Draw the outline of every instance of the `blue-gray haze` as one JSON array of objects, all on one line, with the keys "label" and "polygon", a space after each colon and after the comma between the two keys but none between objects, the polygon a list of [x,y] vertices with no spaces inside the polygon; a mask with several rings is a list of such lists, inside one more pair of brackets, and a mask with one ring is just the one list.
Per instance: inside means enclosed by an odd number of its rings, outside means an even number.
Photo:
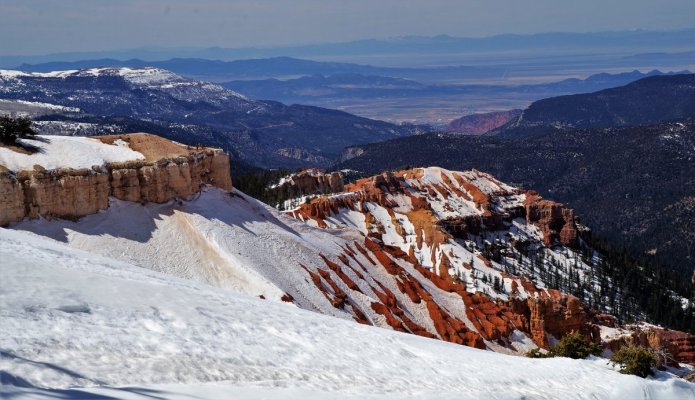
[{"label": "blue-gray haze", "polygon": [[98,51],[149,46],[166,47],[232,47],[265,46],[343,41],[411,35],[433,35],[442,34],[477,37],[505,33],[530,33],[554,31],[580,32],[635,29],[673,30],[693,27],[694,0],[374,0],[69,0],[0,0],[0,55],[21,55],[90,50]]}]

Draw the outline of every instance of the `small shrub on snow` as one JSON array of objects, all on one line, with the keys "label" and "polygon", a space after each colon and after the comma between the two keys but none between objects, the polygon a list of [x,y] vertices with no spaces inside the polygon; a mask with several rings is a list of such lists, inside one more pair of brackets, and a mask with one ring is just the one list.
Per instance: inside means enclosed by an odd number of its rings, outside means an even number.
[{"label": "small shrub on snow", "polygon": [[553,356],[548,352],[543,352],[538,348],[536,348],[531,350],[526,353],[526,357],[533,358],[548,358]]},{"label": "small shrub on snow", "polygon": [[583,359],[591,355],[598,356],[602,354],[602,349],[600,345],[587,340],[578,332],[571,332],[563,337],[556,346],[551,347],[547,353],[543,353],[540,349],[534,349],[526,353],[526,356],[530,358],[568,357],[575,359]]},{"label": "small shrub on snow", "polygon": [[600,356],[603,350],[599,344],[593,343],[587,340],[578,332],[573,332],[566,335],[559,341],[559,343],[550,350],[555,356],[563,357],[567,357],[575,359],[583,359],[591,355]]},{"label": "small shrub on snow", "polygon": [[656,366],[658,359],[656,354],[652,350],[641,347],[632,346],[630,347],[624,347],[618,350],[610,359],[611,363],[614,365],[620,365],[620,373],[635,375],[644,378],[652,374],[652,368]]}]

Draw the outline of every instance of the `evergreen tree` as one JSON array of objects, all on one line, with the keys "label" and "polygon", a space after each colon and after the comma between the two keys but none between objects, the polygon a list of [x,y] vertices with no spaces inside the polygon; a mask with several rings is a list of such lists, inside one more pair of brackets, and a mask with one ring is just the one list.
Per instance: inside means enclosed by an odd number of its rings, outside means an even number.
[{"label": "evergreen tree", "polygon": [[15,118],[8,116],[0,116],[0,143],[8,145],[15,144],[18,139],[29,138],[33,137],[36,133],[31,127],[31,119],[24,117]]}]

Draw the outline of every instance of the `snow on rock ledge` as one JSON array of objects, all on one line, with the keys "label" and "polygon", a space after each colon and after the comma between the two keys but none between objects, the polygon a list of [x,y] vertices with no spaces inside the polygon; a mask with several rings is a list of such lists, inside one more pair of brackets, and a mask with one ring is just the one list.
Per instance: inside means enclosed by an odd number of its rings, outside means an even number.
[{"label": "snow on rock ledge", "polygon": [[94,138],[84,137],[52,136],[38,135],[37,140],[21,139],[20,143],[36,148],[35,152],[31,154],[0,146],[0,164],[9,170],[15,172],[19,172],[27,170],[33,170],[35,165],[40,165],[43,169],[50,170],[64,168],[71,168],[75,169],[90,168],[95,165],[102,166],[112,162],[124,162],[146,159],[142,154],[131,149],[124,140],[119,141],[109,144]]},{"label": "snow on rock ledge", "polygon": [[225,190],[232,190],[228,156],[222,150],[207,148],[190,148],[153,135],[139,133],[91,138],[61,137],[46,137],[26,142],[39,148],[35,154],[25,154],[14,149],[0,147],[0,226],[29,217],[66,218],[70,219],[92,214],[107,208],[109,195],[128,201],[149,202],[163,202],[176,198],[186,198],[198,192],[203,185],[210,184]]}]

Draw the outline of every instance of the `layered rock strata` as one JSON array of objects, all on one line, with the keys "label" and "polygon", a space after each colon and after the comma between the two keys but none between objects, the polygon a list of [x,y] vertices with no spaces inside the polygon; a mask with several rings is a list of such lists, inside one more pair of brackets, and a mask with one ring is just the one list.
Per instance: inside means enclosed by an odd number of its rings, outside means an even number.
[{"label": "layered rock strata", "polygon": [[[324,258],[327,267],[310,273],[313,283],[335,307],[349,313],[356,321],[475,347],[524,353],[530,344],[546,349],[567,334],[576,331],[592,341],[610,346],[607,341],[611,332],[623,332],[612,316],[600,313],[585,306],[579,298],[552,288],[544,281],[574,271],[589,275],[593,266],[585,263],[574,249],[579,245],[579,228],[573,211],[558,203],[542,199],[534,192],[511,187],[482,172],[476,171],[455,172],[432,167],[381,174],[346,185],[344,193],[317,197],[286,213],[315,226],[336,230],[358,230],[363,240],[351,242],[335,260]],[[649,339],[634,339],[635,345],[667,346],[678,362],[692,363],[692,335],[674,332]],[[365,298],[370,299],[366,308],[363,303]]]},{"label": "layered rock strata", "polygon": [[146,155],[144,159],[79,169],[65,168],[46,170],[36,165],[33,170],[13,172],[3,168],[0,172],[0,226],[27,218],[52,218],[75,219],[107,208],[109,196],[123,200],[139,202],[164,202],[177,198],[187,198],[199,191],[203,185],[212,185],[225,190],[232,190],[232,184],[229,172],[229,158],[222,150],[207,148],[189,148],[152,135],[142,134],[131,134],[98,138],[106,143],[119,139],[130,143],[132,149]]}]

